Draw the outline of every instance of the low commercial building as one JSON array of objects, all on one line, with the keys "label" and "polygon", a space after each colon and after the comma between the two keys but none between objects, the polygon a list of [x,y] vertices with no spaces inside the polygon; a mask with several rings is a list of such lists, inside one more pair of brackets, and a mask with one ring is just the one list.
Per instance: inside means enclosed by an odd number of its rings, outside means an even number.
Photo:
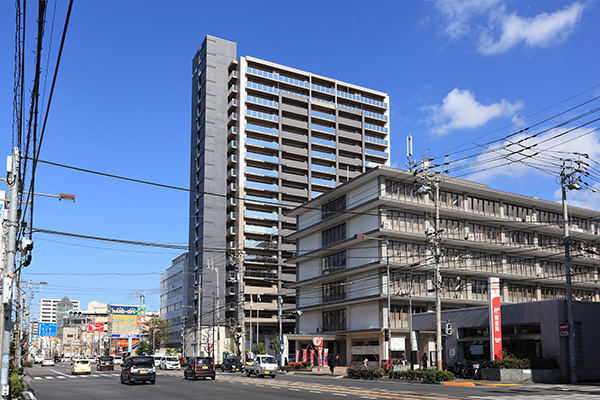
[{"label": "low commercial building", "polygon": [[[502,337],[503,349],[508,353],[523,357],[533,357],[556,358],[559,365],[561,381],[569,382],[569,366],[568,335],[575,333],[575,354],[578,382],[589,381],[598,381],[600,377],[600,344],[597,339],[597,333],[600,329],[600,302],[576,301],[573,304],[575,331],[571,332],[563,328],[567,321],[566,308],[566,300],[548,300],[524,303],[501,305]],[[443,366],[453,367],[459,362],[463,364],[467,361],[490,360],[489,321],[489,307],[471,308],[442,311],[442,320],[452,324],[452,332],[448,335],[443,335]],[[435,360],[435,312],[413,315],[413,328],[422,347],[427,349],[429,362]]]}]

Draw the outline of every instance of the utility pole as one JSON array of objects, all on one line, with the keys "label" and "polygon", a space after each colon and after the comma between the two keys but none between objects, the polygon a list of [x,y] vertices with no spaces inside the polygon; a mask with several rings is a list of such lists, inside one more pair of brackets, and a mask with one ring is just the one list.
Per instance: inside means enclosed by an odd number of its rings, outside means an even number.
[{"label": "utility pole", "polygon": [[[135,297],[139,297],[139,302],[138,317],[139,315],[142,309],[142,304],[144,297],[145,299],[145,294],[142,292],[137,290],[133,292]],[[142,325],[143,324],[139,323],[139,318],[138,318],[139,328],[139,334],[138,347],[141,342],[142,338]]]},{"label": "utility pole", "polygon": [[21,190],[20,173],[20,153],[19,148],[15,147],[12,152],[11,165],[11,169],[9,177],[10,193],[10,199],[8,227],[7,254],[7,261],[4,274],[2,287],[3,319],[1,369],[0,378],[1,394],[4,399],[10,398],[9,389],[9,359],[11,332],[11,324],[13,281],[15,270],[16,244],[18,225],[19,191]]},{"label": "utility pole", "polygon": [[567,199],[567,189],[580,189],[581,187],[576,183],[578,179],[574,179],[573,175],[577,170],[572,171],[571,174],[567,174],[564,165],[561,174],[562,204],[563,208],[564,234],[565,261],[566,279],[566,289],[567,291],[566,298],[568,333],[569,365],[570,375],[570,383],[573,384],[577,383],[577,371],[575,355],[575,335],[573,309],[572,288],[572,282],[570,262],[570,249],[569,226]]},{"label": "utility pole", "polygon": [[433,235],[433,238],[428,240],[433,246],[432,250],[435,261],[434,274],[436,310],[436,369],[442,371],[442,355],[441,312],[441,292],[440,292],[442,280],[440,272],[440,263],[441,253],[440,244],[441,240],[440,235],[441,231],[439,221],[439,180],[436,176],[435,172],[430,171],[431,163],[431,159],[427,159],[421,162],[423,168],[419,172],[423,174],[426,184],[418,189],[419,194],[431,193],[433,185],[435,215],[434,228],[434,232],[426,232],[427,236]]}]

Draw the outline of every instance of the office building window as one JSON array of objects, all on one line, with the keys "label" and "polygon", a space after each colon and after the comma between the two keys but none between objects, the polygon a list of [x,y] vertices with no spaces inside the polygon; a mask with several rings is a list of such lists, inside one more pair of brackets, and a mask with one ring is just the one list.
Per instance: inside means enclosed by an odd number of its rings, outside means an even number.
[{"label": "office building window", "polygon": [[326,311],[322,313],[323,321],[323,331],[327,331],[346,330],[346,309],[341,309],[339,310]]},{"label": "office building window", "polygon": [[341,300],[346,300],[345,281],[341,281],[332,282],[323,284],[323,302],[331,302]]},{"label": "office building window", "polygon": [[337,253],[326,256],[322,258],[322,271],[325,275],[325,273],[333,273],[342,270],[346,268],[346,251],[342,251]]},{"label": "office building window", "polygon": [[327,203],[322,206],[322,218],[323,220],[338,214],[343,213],[346,209],[346,200],[345,196],[340,198],[336,199]]},{"label": "office building window", "polygon": [[322,232],[322,246],[326,246],[340,241],[346,239],[346,225],[345,223],[326,230]]}]

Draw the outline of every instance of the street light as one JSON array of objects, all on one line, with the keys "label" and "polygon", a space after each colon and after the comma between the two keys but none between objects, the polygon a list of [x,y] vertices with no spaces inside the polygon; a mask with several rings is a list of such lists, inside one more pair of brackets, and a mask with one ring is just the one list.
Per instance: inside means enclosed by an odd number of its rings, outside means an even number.
[{"label": "street light", "polygon": [[368,239],[384,241],[386,245],[386,262],[387,284],[387,334],[384,333],[384,338],[386,345],[386,369],[390,370],[391,352],[391,305],[390,282],[390,272],[389,249],[389,240],[387,236],[383,239],[378,237],[370,237],[364,234],[355,234],[354,238]]}]

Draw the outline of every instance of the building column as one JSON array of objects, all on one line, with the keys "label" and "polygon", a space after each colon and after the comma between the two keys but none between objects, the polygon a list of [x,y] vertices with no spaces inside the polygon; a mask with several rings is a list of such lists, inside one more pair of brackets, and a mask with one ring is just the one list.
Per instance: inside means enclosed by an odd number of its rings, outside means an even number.
[{"label": "building column", "polygon": [[352,340],[350,336],[346,336],[345,341],[346,339],[346,366],[350,366],[352,362]]}]

